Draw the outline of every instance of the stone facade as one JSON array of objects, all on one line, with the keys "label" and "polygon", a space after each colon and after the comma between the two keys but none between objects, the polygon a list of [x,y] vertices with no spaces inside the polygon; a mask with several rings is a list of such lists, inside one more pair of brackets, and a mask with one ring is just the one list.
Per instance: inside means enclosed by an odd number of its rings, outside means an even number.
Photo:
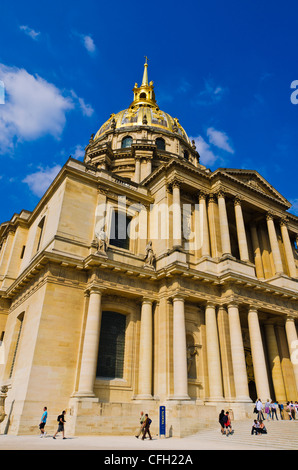
[{"label": "stone facade", "polygon": [[114,115],[90,139],[83,162],[69,159],[33,211],[22,211],[0,227],[0,359],[0,385],[8,388],[5,406],[6,417],[0,425],[1,432],[16,434],[36,433],[42,409],[47,405],[49,413],[48,428],[55,430],[57,415],[66,408],[68,434],[105,434],[134,433],[141,410],[148,411],[153,419],[152,430],[158,434],[158,411],[160,405],[167,405],[167,435],[184,436],[215,420],[221,408],[233,410],[234,420],[252,414],[254,400],[271,398],[282,402],[298,400],[297,330],[298,302],[298,261],[297,248],[298,218],[288,212],[290,203],[255,171],[220,168],[213,172],[200,164],[200,157],[178,120],[161,111],[156,104],[152,82],[148,83],[146,62],[141,87],[135,84],[133,101],[128,109]]}]

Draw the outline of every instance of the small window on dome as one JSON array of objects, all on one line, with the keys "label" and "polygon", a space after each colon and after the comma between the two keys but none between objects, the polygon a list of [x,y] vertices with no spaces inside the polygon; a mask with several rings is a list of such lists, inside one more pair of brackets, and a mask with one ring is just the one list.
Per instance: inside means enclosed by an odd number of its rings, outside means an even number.
[{"label": "small window on dome", "polygon": [[131,147],[132,143],[132,137],[128,136],[124,138],[123,139],[121,144],[121,148],[127,148]]},{"label": "small window on dome", "polygon": [[165,140],[162,138],[157,138],[155,142],[157,147],[157,149],[161,150],[165,150]]},{"label": "small window on dome", "polygon": [[144,93],[142,93],[138,96],[142,99],[146,99],[147,96],[146,93],[142,92]]},{"label": "small window on dome", "polygon": [[185,159],[188,160],[189,160],[189,155],[188,151],[184,150],[183,154]]}]

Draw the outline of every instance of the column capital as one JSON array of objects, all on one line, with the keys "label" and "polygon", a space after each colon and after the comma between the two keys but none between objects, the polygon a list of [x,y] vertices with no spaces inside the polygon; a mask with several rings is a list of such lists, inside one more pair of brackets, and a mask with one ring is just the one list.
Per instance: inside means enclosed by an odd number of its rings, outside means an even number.
[{"label": "column capital", "polygon": [[243,200],[240,196],[236,196],[234,199],[234,206],[239,205],[241,206]]},{"label": "column capital", "polygon": [[205,305],[206,309],[208,307],[216,309],[216,305],[217,306],[215,302],[210,300],[208,300]]},{"label": "column capital", "polygon": [[98,294],[102,295],[105,290],[107,289],[99,286],[93,285],[89,287],[86,290],[87,294],[88,292],[90,297],[91,294]]},{"label": "column capital", "polygon": [[223,189],[219,189],[217,193],[217,197],[220,198],[225,198],[227,194],[226,193]]},{"label": "column capital", "polygon": [[180,188],[182,182],[180,178],[175,177],[171,183],[172,188]]},{"label": "column capital", "polygon": [[172,302],[176,301],[180,301],[179,300],[184,302],[186,298],[186,294],[181,293],[177,293],[175,294],[171,297],[172,301]]},{"label": "column capital", "polygon": [[258,309],[255,305],[249,304],[248,307],[248,312],[252,311],[256,311],[254,312],[258,313]]},{"label": "column capital", "polygon": [[239,307],[239,303],[235,300],[229,300],[231,301],[227,301],[225,304],[227,308],[232,307],[237,307],[237,308]]},{"label": "column capital", "polygon": [[208,197],[208,203],[212,203],[216,202],[216,195],[214,193],[210,193]]},{"label": "column capital", "polygon": [[280,225],[283,226],[288,227],[288,223],[289,221],[288,217],[284,216],[286,217],[281,217],[280,221]]},{"label": "column capital", "polygon": [[[198,193],[198,197],[199,201],[201,199],[206,200],[207,198],[207,193],[203,191],[199,191]],[[298,234],[297,235],[298,237]]]},{"label": "column capital", "polygon": [[153,300],[147,297],[143,297],[141,300],[142,305],[144,304],[148,304],[152,305],[153,304]]},{"label": "column capital", "polygon": [[274,220],[275,216],[275,215],[272,211],[268,211],[266,214],[266,219],[267,221],[271,220]]},{"label": "column capital", "polygon": [[287,314],[285,320],[285,322],[295,322],[296,319],[294,315],[290,314]]}]

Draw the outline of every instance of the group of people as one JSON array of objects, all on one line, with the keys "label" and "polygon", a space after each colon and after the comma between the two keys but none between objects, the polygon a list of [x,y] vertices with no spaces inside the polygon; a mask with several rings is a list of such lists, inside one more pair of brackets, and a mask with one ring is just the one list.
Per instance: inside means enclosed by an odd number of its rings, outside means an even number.
[{"label": "group of people", "polygon": [[221,431],[222,435],[224,435],[228,436],[234,432],[232,428],[230,415],[228,411],[226,412],[223,410],[221,410],[221,412],[219,416],[219,422],[221,427]]},{"label": "group of people", "polygon": [[[58,428],[54,435],[53,434],[53,439],[56,439],[56,435],[60,432],[62,432],[62,435],[63,439],[66,439],[64,433],[64,423],[66,422],[64,418],[66,413],[65,409],[57,418],[58,424]],[[48,414],[47,407],[44,407],[43,412],[39,426],[40,432],[40,437],[45,437],[47,433],[46,434],[45,428],[48,416]]]},{"label": "group of people", "polygon": [[138,438],[142,435],[142,439],[143,441],[148,433],[148,435],[150,440],[152,440],[152,437],[150,431],[150,426],[152,421],[147,413],[145,415],[143,411],[142,411],[140,415],[140,425],[138,429],[138,431],[135,437]]},{"label": "group of people", "polygon": [[254,420],[253,427],[252,425],[251,435],[256,435],[267,434],[267,430],[262,420]]},{"label": "group of people", "polygon": [[[256,402],[254,411],[257,415],[257,420],[263,420],[267,419],[267,421],[276,419],[277,420],[279,419],[277,413],[279,410],[279,415],[281,420],[285,419],[285,411],[287,414],[289,419],[292,420],[298,419],[298,402],[293,403],[293,401],[287,402],[286,405],[277,401],[273,401],[268,399],[264,406],[260,398]],[[266,419],[264,416],[265,413]]]}]

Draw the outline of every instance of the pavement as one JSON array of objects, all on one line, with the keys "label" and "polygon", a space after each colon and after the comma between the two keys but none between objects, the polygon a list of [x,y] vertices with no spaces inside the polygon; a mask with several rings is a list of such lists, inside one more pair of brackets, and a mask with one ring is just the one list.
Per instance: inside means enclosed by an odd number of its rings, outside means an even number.
[{"label": "pavement", "polygon": [[61,433],[54,440],[51,434],[41,438],[37,435],[16,436],[10,435],[0,435],[0,450],[14,451],[19,450],[37,450],[41,451],[72,450],[88,451],[92,450],[101,451],[101,456],[108,459],[116,455],[140,455],[149,455],[166,454],[174,455],[180,452],[185,455],[195,456],[197,451],[250,450],[298,450],[298,421],[274,421],[266,423],[268,435],[251,436],[251,422],[247,420],[240,422],[234,422],[234,433],[228,437],[222,435],[218,426],[205,429],[191,436],[180,438],[152,436],[152,440],[147,439],[143,440],[138,439],[134,436],[74,436],[68,437],[66,432],[66,439],[62,439]]}]

